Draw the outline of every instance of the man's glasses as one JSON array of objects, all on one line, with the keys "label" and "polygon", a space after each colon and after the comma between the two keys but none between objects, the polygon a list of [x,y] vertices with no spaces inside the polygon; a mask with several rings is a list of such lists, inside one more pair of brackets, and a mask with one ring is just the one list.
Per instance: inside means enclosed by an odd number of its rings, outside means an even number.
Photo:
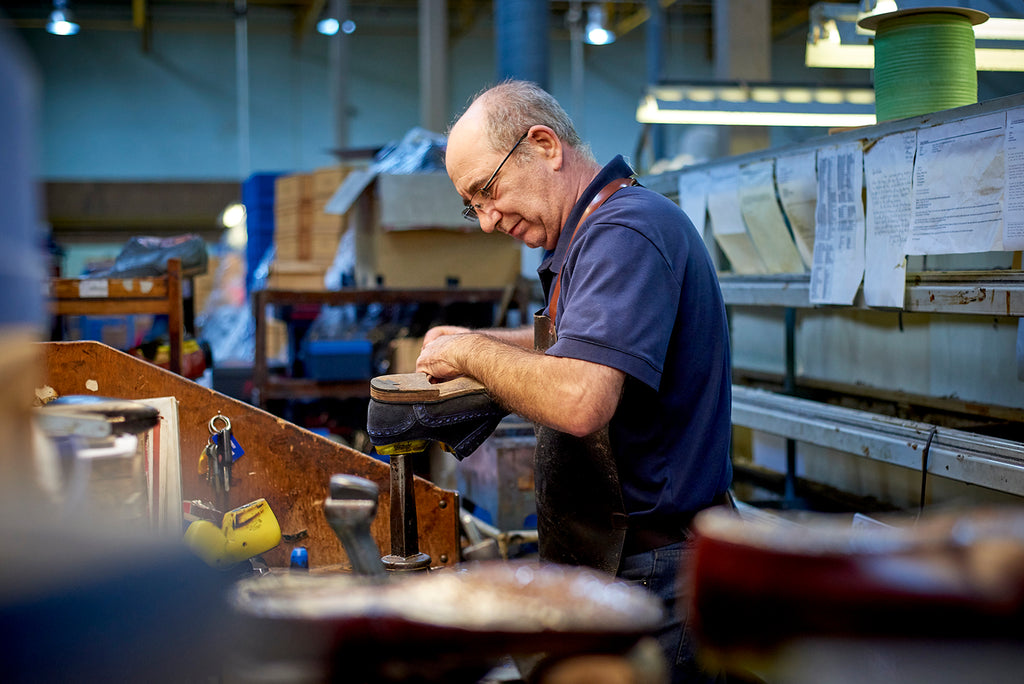
[{"label": "man's glasses", "polygon": [[518,147],[529,134],[529,130],[521,136],[489,178],[473,195],[470,199],[468,204],[462,212],[462,217],[470,221],[478,221],[477,208],[481,205],[473,203],[473,199],[479,194],[486,194],[496,178],[501,169]]}]

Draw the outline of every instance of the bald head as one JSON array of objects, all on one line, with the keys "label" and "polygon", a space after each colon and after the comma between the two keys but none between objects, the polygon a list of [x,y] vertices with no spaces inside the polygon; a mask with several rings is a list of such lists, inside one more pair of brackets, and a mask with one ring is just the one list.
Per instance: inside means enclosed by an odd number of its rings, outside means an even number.
[{"label": "bald head", "polygon": [[503,232],[531,247],[553,248],[570,211],[589,183],[600,170],[587,146],[582,143],[569,118],[555,99],[534,84],[522,81],[508,81],[479,94],[449,131],[445,163],[454,187],[465,203],[468,214],[477,219],[483,232]]},{"label": "bald head", "polygon": [[451,129],[450,136],[464,123],[475,125],[474,133],[483,134],[477,139],[485,142],[495,151],[509,149],[523,133],[532,126],[540,124],[549,127],[558,137],[562,144],[572,149],[587,161],[594,161],[588,146],[580,138],[570,118],[554,97],[534,83],[520,80],[508,80],[479,93]]}]

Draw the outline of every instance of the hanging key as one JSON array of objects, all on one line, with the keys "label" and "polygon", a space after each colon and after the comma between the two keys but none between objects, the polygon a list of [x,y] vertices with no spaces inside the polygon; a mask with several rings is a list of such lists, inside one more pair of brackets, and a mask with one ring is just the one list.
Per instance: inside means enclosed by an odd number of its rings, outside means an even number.
[{"label": "hanging key", "polygon": [[216,492],[226,492],[230,490],[231,438],[231,423],[227,417],[219,413],[209,420],[208,427],[211,435],[210,442],[207,446],[206,452],[210,466],[210,478]]},{"label": "hanging key", "polygon": [[225,492],[230,491],[231,474],[233,462],[232,445],[232,433],[229,420],[227,425],[218,432],[217,439],[217,456],[223,480],[223,488]]}]

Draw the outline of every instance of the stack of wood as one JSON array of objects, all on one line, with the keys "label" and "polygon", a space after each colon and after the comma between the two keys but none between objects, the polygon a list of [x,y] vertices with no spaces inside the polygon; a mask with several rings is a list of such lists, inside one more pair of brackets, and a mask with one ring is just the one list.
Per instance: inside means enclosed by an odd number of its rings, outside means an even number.
[{"label": "stack of wood", "polygon": [[329,214],[325,212],[326,205],[349,171],[348,167],[337,165],[317,169],[311,173],[297,173],[277,177],[275,188],[275,234],[276,256],[270,270],[269,287],[276,289],[303,290],[324,290],[324,274],[335,256],[340,240],[348,225],[347,215]]}]

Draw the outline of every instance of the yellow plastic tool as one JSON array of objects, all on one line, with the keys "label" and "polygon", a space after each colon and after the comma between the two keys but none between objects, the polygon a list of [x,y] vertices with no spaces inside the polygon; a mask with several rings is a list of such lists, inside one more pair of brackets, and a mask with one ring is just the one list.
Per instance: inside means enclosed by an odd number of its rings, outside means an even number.
[{"label": "yellow plastic tool", "polygon": [[187,546],[211,567],[225,569],[274,548],[281,542],[281,529],[277,519],[266,500],[261,498],[225,513],[219,529],[214,523],[204,520],[198,520],[191,523],[185,533],[184,540]]}]

